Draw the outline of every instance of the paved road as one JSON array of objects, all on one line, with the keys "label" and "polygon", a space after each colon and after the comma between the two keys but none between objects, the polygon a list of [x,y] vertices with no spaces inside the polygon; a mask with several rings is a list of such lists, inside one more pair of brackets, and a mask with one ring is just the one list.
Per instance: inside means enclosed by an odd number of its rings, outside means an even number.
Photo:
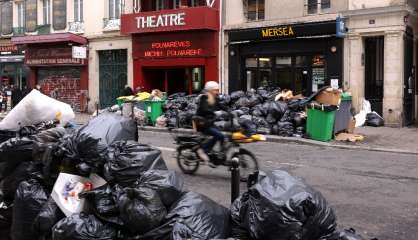
[{"label": "paved road", "polygon": [[[418,239],[418,157],[412,155],[392,154],[376,152],[344,150],[293,144],[258,143],[247,146],[257,155],[262,169],[280,169],[288,171],[294,175],[302,177],[315,188],[322,192],[337,213],[339,226],[343,228],[353,227],[359,232],[369,237],[376,237],[380,240],[413,240]],[[229,175],[225,168],[213,169],[202,167],[196,176],[185,176],[186,187],[191,190],[202,193],[229,207],[230,188]],[[170,135],[163,133],[140,132],[140,142],[160,147],[170,168],[178,170],[173,155],[175,146]]]}]

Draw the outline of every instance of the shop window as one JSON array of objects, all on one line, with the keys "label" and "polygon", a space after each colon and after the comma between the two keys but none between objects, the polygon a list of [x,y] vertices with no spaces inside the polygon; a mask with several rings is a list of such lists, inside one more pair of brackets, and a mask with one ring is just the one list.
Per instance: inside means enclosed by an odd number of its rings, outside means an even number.
[{"label": "shop window", "polygon": [[277,57],[276,60],[276,66],[279,67],[287,67],[291,66],[292,62],[292,61],[291,57]]},{"label": "shop window", "polygon": [[109,14],[108,12],[109,19],[119,19],[121,14],[121,8],[122,10],[121,4],[121,0],[109,0]]},{"label": "shop window", "polygon": [[43,18],[43,24],[46,25],[51,23],[51,5],[50,0],[43,0],[42,2]]},{"label": "shop window", "polygon": [[272,62],[270,58],[259,58],[259,64],[261,68],[265,68],[270,67],[272,66]]},{"label": "shop window", "polygon": [[74,0],[74,21],[77,22],[83,22],[83,0]]},{"label": "shop window", "polygon": [[264,5],[265,1],[263,0],[246,0],[245,3],[246,4],[245,8],[246,12],[247,20],[252,21],[263,20],[265,17],[265,8],[264,10],[265,3]]},{"label": "shop window", "polygon": [[16,2],[17,12],[17,26],[20,28],[24,28],[25,26],[25,2],[23,1],[21,2]]},{"label": "shop window", "polygon": [[256,67],[254,68],[258,67],[258,65],[257,58],[247,58],[246,61],[246,66],[247,68]]}]

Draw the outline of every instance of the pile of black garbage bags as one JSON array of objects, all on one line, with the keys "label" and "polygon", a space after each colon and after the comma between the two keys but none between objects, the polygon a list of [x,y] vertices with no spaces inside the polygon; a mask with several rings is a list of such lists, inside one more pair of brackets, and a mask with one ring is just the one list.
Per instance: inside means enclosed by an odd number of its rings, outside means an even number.
[{"label": "pile of black garbage bags", "polygon": [[[216,112],[217,117],[215,125],[222,130],[227,131],[231,131],[239,129],[243,130],[248,134],[255,134],[255,133],[276,135],[288,137],[293,136],[304,137],[306,120],[305,107],[312,98],[301,98],[289,100],[280,100],[276,101],[276,97],[280,93],[280,89],[272,90],[267,90],[263,88],[255,90],[251,90],[247,92],[239,91],[234,92],[229,95],[219,95],[220,103],[227,111],[220,111]],[[192,95],[186,96],[183,92],[169,96],[164,109],[168,127],[188,128],[192,128],[192,118],[197,109],[198,95]]]},{"label": "pile of black garbage bags", "polygon": [[[248,181],[249,189],[227,209],[203,195],[185,190],[183,186],[183,178],[178,173],[168,170],[160,150],[137,142],[136,122],[115,114],[103,114],[78,129],[55,127],[38,131],[31,134],[10,139],[0,144],[0,239],[25,240],[152,240],[212,239],[291,240],[363,240],[354,230],[337,231],[335,214],[321,194],[303,181],[282,171],[262,172],[253,175]],[[51,197],[51,192],[60,172],[88,177],[92,173],[97,174],[107,181],[105,185],[80,193],[79,197],[86,200],[87,206],[83,212],[66,216]]]}]

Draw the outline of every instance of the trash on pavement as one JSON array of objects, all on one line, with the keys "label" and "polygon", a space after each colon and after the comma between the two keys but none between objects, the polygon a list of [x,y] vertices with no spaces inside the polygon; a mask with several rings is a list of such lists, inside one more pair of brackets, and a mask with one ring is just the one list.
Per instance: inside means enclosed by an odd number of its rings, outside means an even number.
[{"label": "trash on pavement", "polygon": [[63,126],[76,117],[70,105],[56,100],[45,95],[44,95],[37,90],[32,90],[27,96],[20,101],[18,105],[13,108],[0,123],[0,130],[19,130],[20,127],[33,125],[41,122],[53,120],[59,120],[60,124]]},{"label": "trash on pavement", "polygon": [[373,112],[367,114],[366,117],[366,124],[367,126],[378,127],[384,126],[384,119],[377,113],[373,111]]},{"label": "trash on pavement", "polygon": [[36,217],[33,223],[33,228],[37,231],[39,235],[45,238],[50,238],[52,233],[52,229],[55,224],[62,219],[65,218],[65,215],[60,209],[53,198],[49,197],[47,201],[42,207],[39,213]]},{"label": "trash on pavement", "polygon": [[364,140],[364,136],[363,135],[348,133],[340,133],[336,135],[335,138],[336,141],[353,142],[360,142]]},{"label": "trash on pavement", "polygon": [[290,239],[301,240],[315,240],[333,233],[336,228],[336,216],[321,193],[320,193],[308,185],[301,179],[291,176],[286,172],[277,170],[269,173],[260,172],[256,183],[245,193],[231,205],[232,229],[232,237],[240,239],[286,240]]},{"label": "trash on pavement", "polygon": [[315,98],[315,99],[318,103],[326,105],[339,106],[341,102],[341,94],[342,94],[340,90],[336,90],[332,88],[327,88],[320,90]]},{"label": "trash on pavement", "polygon": [[356,123],[355,127],[360,127],[365,125],[367,118],[367,114],[372,112],[371,107],[371,106],[370,102],[364,99],[363,102],[362,106],[362,110],[356,115],[355,116]]}]

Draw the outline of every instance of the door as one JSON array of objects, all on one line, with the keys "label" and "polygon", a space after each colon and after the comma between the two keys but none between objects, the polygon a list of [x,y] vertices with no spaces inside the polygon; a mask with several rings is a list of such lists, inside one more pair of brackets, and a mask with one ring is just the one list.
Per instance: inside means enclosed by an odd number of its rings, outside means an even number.
[{"label": "door", "polygon": [[409,125],[413,124],[414,120],[415,104],[415,82],[414,84],[415,76],[415,71],[413,63],[414,52],[410,50],[414,49],[413,31],[408,26],[406,33],[404,41],[405,41],[404,48],[404,95],[403,103],[404,113],[404,125]]},{"label": "door", "polygon": [[383,111],[384,84],[384,36],[380,37],[373,37],[365,39],[365,99],[371,102],[372,110],[382,115]]},{"label": "door", "polygon": [[116,103],[116,99],[122,95],[124,88],[127,84],[127,52],[126,48],[121,50],[113,50],[99,51],[99,89],[100,107],[103,108],[112,106]]}]

